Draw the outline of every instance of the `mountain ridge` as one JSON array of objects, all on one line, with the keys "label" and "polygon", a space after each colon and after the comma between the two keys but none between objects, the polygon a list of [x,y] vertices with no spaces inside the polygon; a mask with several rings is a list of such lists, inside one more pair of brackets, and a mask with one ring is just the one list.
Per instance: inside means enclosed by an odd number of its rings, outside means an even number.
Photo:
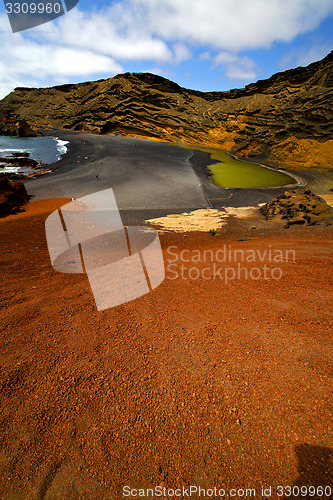
[{"label": "mountain ridge", "polygon": [[203,92],[187,89],[163,77],[149,73],[124,73],[108,79],[39,89],[17,88],[0,102],[0,112],[14,112],[34,128],[49,127],[101,134],[127,135],[178,143],[199,144],[225,150],[246,158],[261,159],[272,164],[299,167],[312,167],[333,168],[333,51],[322,60],[309,65],[277,73],[265,80],[259,80],[243,88],[226,91]]}]

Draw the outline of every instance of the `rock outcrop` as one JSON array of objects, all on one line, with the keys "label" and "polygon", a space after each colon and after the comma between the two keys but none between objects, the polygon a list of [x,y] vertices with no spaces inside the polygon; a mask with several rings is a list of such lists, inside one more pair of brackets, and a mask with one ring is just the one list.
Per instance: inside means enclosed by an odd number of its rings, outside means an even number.
[{"label": "rock outcrop", "polygon": [[22,168],[30,169],[32,170],[38,168],[39,164],[36,160],[29,158],[29,153],[12,153],[12,157],[0,157],[0,161],[1,167]]},{"label": "rock outcrop", "polygon": [[172,142],[203,144],[223,149],[244,157],[266,160],[274,165],[283,165],[304,167],[319,166],[325,168],[333,168],[333,51],[327,57],[304,68],[298,68],[275,74],[271,78],[251,84],[242,89],[236,89],[225,92],[202,92],[186,89],[164,78],[148,73],[125,73],[109,79],[72,85],[71,84],[39,89],[18,88],[0,102],[0,110],[16,112],[35,127],[46,126],[102,134],[115,134],[157,139]]},{"label": "rock outcrop", "polygon": [[30,126],[26,121],[26,120],[22,118],[15,113],[9,111],[5,111],[0,117],[0,135],[16,136],[23,137],[34,137],[38,135]]},{"label": "rock outcrop", "polygon": [[16,212],[22,208],[28,201],[28,196],[23,182],[14,181],[9,179],[4,175],[0,173],[0,215],[5,215]]},{"label": "rock outcrop", "polygon": [[323,199],[315,195],[309,190],[295,190],[291,191],[287,191],[283,194],[275,198],[261,208],[262,213],[268,220],[273,219],[279,219],[286,222],[285,228],[295,224],[308,225],[313,225],[322,223],[329,224],[333,223],[333,208],[328,205]]}]

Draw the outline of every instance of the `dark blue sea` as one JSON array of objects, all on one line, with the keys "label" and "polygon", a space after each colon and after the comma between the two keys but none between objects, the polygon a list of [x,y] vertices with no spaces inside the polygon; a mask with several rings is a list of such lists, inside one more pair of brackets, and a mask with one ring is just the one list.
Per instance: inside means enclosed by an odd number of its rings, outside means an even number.
[{"label": "dark blue sea", "polygon": [[[6,136],[0,136],[0,157],[10,157],[12,153],[19,152],[30,152],[29,158],[42,162],[46,164],[50,164],[59,161],[63,155],[67,152],[67,147],[68,141],[62,141],[55,137],[41,137],[25,138]],[[23,171],[16,168],[1,168],[1,162],[0,164],[0,172],[15,172],[19,173]]]}]

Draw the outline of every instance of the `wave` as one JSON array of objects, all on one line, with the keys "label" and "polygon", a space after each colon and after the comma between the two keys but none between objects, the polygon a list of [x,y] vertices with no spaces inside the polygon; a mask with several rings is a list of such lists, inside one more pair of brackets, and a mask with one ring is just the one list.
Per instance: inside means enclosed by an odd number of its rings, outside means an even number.
[{"label": "wave", "polygon": [[53,139],[55,139],[57,143],[58,159],[59,161],[61,158],[61,156],[67,153],[68,149],[66,146],[68,143],[69,145],[69,141],[65,141],[61,140],[56,137]]},{"label": "wave", "polygon": [[24,149],[18,148],[13,149],[7,148],[1,149],[0,147],[0,156],[2,153],[19,152],[25,152],[28,150]]},{"label": "wave", "polygon": [[[1,142],[0,149],[0,157],[12,158],[12,153],[29,153],[29,158],[34,160],[43,165],[48,165],[60,161],[63,155],[67,154],[69,141],[65,140],[61,140],[57,137],[43,137],[25,138],[9,137],[5,136],[3,139],[0,135]],[[11,165],[4,170],[4,165],[0,165],[0,172],[16,172]],[[28,172],[33,170],[26,168],[27,173]],[[22,169],[18,170],[21,174]]]},{"label": "wave", "polygon": [[17,174],[19,173],[23,173],[21,168],[19,167],[1,167],[1,163],[0,165],[0,173],[13,173]]}]

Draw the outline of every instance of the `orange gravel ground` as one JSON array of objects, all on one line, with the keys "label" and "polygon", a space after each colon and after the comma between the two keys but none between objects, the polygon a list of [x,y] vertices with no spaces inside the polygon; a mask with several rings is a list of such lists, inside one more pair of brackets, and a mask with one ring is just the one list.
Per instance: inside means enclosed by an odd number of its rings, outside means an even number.
[{"label": "orange gravel ground", "polygon": [[[160,234],[167,268],[165,281],[154,291],[129,303],[100,312],[96,310],[86,276],[56,273],[50,266],[43,224],[48,214],[69,200],[49,200],[29,204],[26,212],[1,219],[1,331],[0,496],[7,500],[61,499],[65,500],[139,498],[140,488],[169,488],[165,498],[172,498],[172,489],[185,487],[177,498],[185,498],[188,486],[224,489],[214,496],[192,494],[192,498],[251,498],[250,488],[255,489],[256,498],[330,498],[319,494],[290,495],[277,486],[331,486],[333,495],[333,408],[332,227],[282,229],[273,223],[268,229],[252,230],[250,241],[237,241],[250,223],[233,219],[218,238],[205,233]],[[177,245],[177,250],[220,249],[225,243],[233,249],[295,249],[297,260],[278,264],[283,274],[280,280],[235,279],[226,284],[220,279],[171,279],[169,245]],[[271,496],[262,494],[261,487],[272,488]],[[129,497],[123,488],[127,485],[134,490]],[[264,264],[256,262],[242,265],[259,267]],[[208,263],[194,263],[199,271]]]}]

